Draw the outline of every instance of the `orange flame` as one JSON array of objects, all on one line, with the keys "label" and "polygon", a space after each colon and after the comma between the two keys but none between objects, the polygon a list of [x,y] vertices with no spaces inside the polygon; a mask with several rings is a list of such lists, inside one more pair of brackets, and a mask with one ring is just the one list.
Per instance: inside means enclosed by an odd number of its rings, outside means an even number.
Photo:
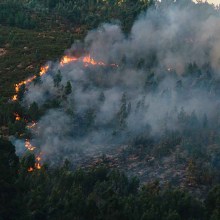
[{"label": "orange flame", "polygon": [[[85,67],[87,67],[90,65],[96,65],[103,66],[107,65],[103,62],[99,61],[95,61],[90,55],[86,55],[86,56],[80,58],[68,56],[65,56],[61,59],[60,64],[63,68],[63,66],[72,62],[76,62],[78,61],[83,62]],[[26,85],[32,82],[37,76],[35,75],[27,79],[16,84],[15,85],[15,94],[12,98],[12,101],[17,101],[18,99],[18,94],[20,90],[21,86]],[[41,169],[41,163],[40,165],[41,157],[39,156],[37,156],[35,166],[33,167],[28,168],[28,172],[33,172],[35,168],[36,169]],[[30,142],[30,140],[26,140],[25,142],[25,146],[29,151],[33,151],[36,149]],[[49,65],[48,65],[41,67],[39,75],[42,76],[47,73],[47,72],[49,69]],[[36,122],[32,122],[32,124],[26,126],[30,129],[36,126]],[[16,120],[20,120],[21,118],[16,112],[15,114]],[[113,66],[118,67],[118,65],[116,64],[110,64],[110,66]]]},{"label": "orange flame", "polygon": [[21,118],[18,113],[14,113],[15,119],[16,121],[20,121],[21,119]]},{"label": "orange flame", "polygon": [[33,146],[32,145],[29,140],[26,140],[25,142],[25,146],[29,151],[33,151],[37,148]]},{"label": "orange flame", "polygon": [[96,61],[92,58],[91,57],[89,54],[87,57],[86,55],[83,59],[83,64],[84,62],[85,66],[90,65],[96,65],[105,66],[105,63],[101,62],[98,62]]},{"label": "orange flame", "polygon": [[41,168],[41,167],[40,163],[36,163],[35,166],[36,169],[40,170]]},{"label": "orange flame", "polygon": [[[20,83],[15,84],[15,90],[16,94],[12,97],[12,101],[17,101],[18,99],[18,93],[20,90],[21,86],[26,85],[32,82],[33,82],[34,78],[35,80],[37,76],[35,75],[25,80],[20,82]],[[42,76],[48,71],[49,67],[49,65],[41,67],[41,69],[39,75]]]},{"label": "orange flame", "polygon": [[32,124],[27,125],[27,128],[30,129],[34,128],[37,124],[36,122],[32,122]]},{"label": "orange flame", "polygon": [[29,167],[28,170],[28,172],[33,172],[34,171],[33,167]]},{"label": "orange flame", "polygon": [[[76,57],[72,57],[67,55],[65,56],[61,59],[60,64],[62,67],[67,64],[71,64],[69,63],[80,61],[78,62],[83,62],[85,67],[88,67],[89,65],[106,66],[106,64],[105,63],[101,61],[97,61],[94,59],[89,55],[87,55],[83,57],[78,58]],[[116,67],[119,65],[115,64],[110,64],[110,66],[114,66]]]},{"label": "orange flame", "polygon": [[[39,155],[41,155],[40,153],[37,157],[36,155],[35,161],[36,160],[34,167],[30,167],[28,170],[28,172],[33,172],[34,170],[35,169],[40,170],[41,168],[41,156]],[[32,145],[29,140],[26,140],[25,142],[25,146],[29,151],[33,151],[37,148],[33,146]]]},{"label": "orange flame", "polygon": [[19,96],[15,95],[12,97],[12,101],[17,101],[18,97]]},{"label": "orange flame", "polygon": [[[48,65],[41,67],[40,72],[40,74],[38,75],[42,76],[46,74],[49,69],[49,65]],[[32,79],[32,81],[33,81],[33,80]]]},{"label": "orange flame", "polygon": [[41,170],[41,163],[40,165],[41,158],[42,157],[38,156],[36,158],[35,168],[39,170],[40,168]]},{"label": "orange flame", "polygon": [[[60,64],[62,67],[67,64],[74,62],[80,61],[84,63],[85,67],[89,67],[87,66],[92,65],[104,66],[106,65],[105,63],[101,61],[97,61],[92,58],[91,57],[90,55],[86,55],[86,56],[80,58],[74,57],[72,57],[67,55],[62,58],[61,59]],[[16,84],[15,85],[15,92],[16,94],[12,96],[12,101],[17,101],[18,99],[18,93],[20,90],[21,86],[26,85],[32,82],[33,82],[34,78],[35,80],[37,76],[35,75],[27,79]],[[42,67],[41,67],[39,75],[42,76],[46,74],[49,69],[49,65],[47,65]],[[118,67],[118,65],[116,64],[110,64],[110,66],[113,66]]]},{"label": "orange flame", "polygon": [[64,56],[61,60],[60,63],[61,66],[65,66],[63,65],[68,64],[70,63],[79,60],[75,57]]},{"label": "orange flame", "polygon": [[40,170],[42,168],[40,163],[41,159],[40,156],[37,156],[36,158],[36,162],[34,166],[35,167],[30,167],[28,168],[28,172],[33,172],[35,169]]}]

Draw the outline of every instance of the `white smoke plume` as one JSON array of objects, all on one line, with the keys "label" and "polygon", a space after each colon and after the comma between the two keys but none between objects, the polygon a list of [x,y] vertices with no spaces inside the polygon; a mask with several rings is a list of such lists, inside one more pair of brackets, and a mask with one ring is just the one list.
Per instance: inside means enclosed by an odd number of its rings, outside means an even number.
[{"label": "white smoke plume", "polygon": [[[98,29],[90,31],[83,42],[74,44],[71,49],[67,50],[65,54],[73,54],[79,51],[87,51],[95,60],[104,62],[107,66],[84,66],[82,62],[73,62],[63,67],[58,62],[53,64],[49,72],[42,77],[42,82],[35,85],[31,83],[25,95],[24,104],[28,106],[35,101],[42,107],[52,100],[60,100],[59,107],[48,110],[38,123],[38,128],[33,131],[33,142],[41,148],[42,152],[58,160],[77,154],[94,152],[116,144],[125,143],[137,135],[144,134],[160,135],[164,128],[172,130],[181,130],[178,120],[178,115],[184,112],[189,115],[196,114],[200,120],[205,113],[210,119],[216,116],[219,105],[218,94],[214,80],[219,80],[220,68],[220,22],[219,11],[208,4],[180,3],[167,4],[167,0],[141,14],[128,35],[124,33],[118,24],[102,24]],[[59,86],[54,87],[54,76],[61,71],[62,80]],[[68,80],[72,86],[72,93],[68,95],[63,95],[64,88]],[[195,65],[189,74],[189,64]]]}]

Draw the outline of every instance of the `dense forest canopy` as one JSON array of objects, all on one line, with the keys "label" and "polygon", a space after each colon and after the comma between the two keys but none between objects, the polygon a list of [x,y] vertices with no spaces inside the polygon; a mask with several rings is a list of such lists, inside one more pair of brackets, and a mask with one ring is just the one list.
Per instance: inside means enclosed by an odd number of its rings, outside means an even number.
[{"label": "dense forest canopy", "polygon": [[[69,0],[18,0],[2,0],[0,4],[0,36],[1,90],[0,104],[0,219],[135,219],[162,219],[166,220],[187,219],[219,219],[220,173],[220,131],[219,98],[220,93],[219,74],[220,44],[219,9],[207,3],[195,3],[190,0],[137,1],[129,0],[91,0],[87,1]],[[9,85],[16,80],[15,91],[9,92]],[[62,55],[62,51],[69,47]]]},{"label": "dense forest canopy", "polygon": [[[29,12],[34,11],[37,13],[55,14],[63,17],[71,21],[71,24],[75,26],[84,26],[92,27],[96,26],[102,22],[105,22],[113,20],[118,20],[122,22],[126,29],[130,27],[133,21],[142,10],[146,10],[149,5],[153,4],[153,1],[134,1],[130,0],[122,1],[118,0],[108,1],[84,0],[86,1],[74,0],[50,0],[44,1],[36,0],[24,1],[20,0],[16,1],[10,0],[4,0],[0,5],[0,21],[10,25],[15,25],[19,27],[26,28],[36,28],[36,23],[30,18]],[[26,10],[27,13],[23,14],[23,10]]]}]

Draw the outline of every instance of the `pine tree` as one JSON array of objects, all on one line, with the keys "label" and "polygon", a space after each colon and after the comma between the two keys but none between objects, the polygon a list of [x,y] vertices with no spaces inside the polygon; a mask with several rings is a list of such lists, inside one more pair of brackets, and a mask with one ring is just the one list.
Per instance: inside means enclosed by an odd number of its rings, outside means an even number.
[{"label": "pine tree", "polygon": [[67,81],[65,88],[65,95],[68,95],[72,93],[72,87],[70,81]]},{"label": "pine tree", "polygon": [[29,117],[30,115],[31,120],[36,121],[39,117],[40,116],[38,104],[35,102],[33,102],[30,106],[28,111]]},{"label": "pine tree", "polygon": [[99,100],[102,104],[105,100],[105,96],[103,91],[102,91],[99,96]]},{"label": "pine tree", "polygon": [[124,129],[126,126],[126,119],[128,115],[127,106],[127,98],[125,93],[123,93],[121,100],[121,102],[119,103],[121,103],[119,112],[118,113],[118,119],[120,128]]},{"label": "pine tree", "polygon": [[58,72],[54,77],[54,87],[59,87],[61,80],[62,82],[62,77],[61,72],[59,69]]}]

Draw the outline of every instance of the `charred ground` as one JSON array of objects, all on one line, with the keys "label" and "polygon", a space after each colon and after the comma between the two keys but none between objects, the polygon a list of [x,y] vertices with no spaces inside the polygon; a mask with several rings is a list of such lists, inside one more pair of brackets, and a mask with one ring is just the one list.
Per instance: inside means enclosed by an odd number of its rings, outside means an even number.
[{"label": "charred ground", "polygon": [[[210,25],[219,21],[219,11],[208,4],[194,4],[190,1],[164,1],[155,4],[151,1],[42,1],[3,1],[0,5],[0,43],[1,83],[0,118],[1,134],[0,149],[1,165],[0,218],[5,219],[166,219],[219,219],[220,148],[219,97],[220,93],[218,51],[218,28]],[[14,85],[33,75],[37,76],[28,86],[22,85],[16,92],[17,100],[13,101]],[[44,77],[39,76],[40,68],[47,60],[51,61]],[[143,14],[132,27],[134,21],[142,10],[146,10],[151,5],[149,12]],[[35,155],[25,150],[24,144],[31,148],[36,149]],[[16,152],[20,158],[15,155],[15,147],[9,142],[2,139],[10,139],[16,146]],[[63,50],[73,44],[72,48],[66,51],[62,59]],[[98,25],[112,20],[114,24]],[[99,25],[97,30],[86,33]],[[206,35],[208,29],[212,37]],[[121,26],[115,19],[121,20]],[[81,40],[86,35],[85,41]],[[81,43],[76,42],[80,38]]]}]

